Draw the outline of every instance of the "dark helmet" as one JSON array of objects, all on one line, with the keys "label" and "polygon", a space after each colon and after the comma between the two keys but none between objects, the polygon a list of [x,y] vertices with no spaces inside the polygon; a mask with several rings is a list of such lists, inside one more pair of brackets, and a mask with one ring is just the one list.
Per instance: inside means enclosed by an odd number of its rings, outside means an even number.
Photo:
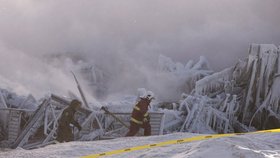
[{"label": "dark helmet", "polygon": [[76,109],[80,107],[81,107],[81,102],[78,100],[75,99],[71,101],[70,106],[71,108]]}]

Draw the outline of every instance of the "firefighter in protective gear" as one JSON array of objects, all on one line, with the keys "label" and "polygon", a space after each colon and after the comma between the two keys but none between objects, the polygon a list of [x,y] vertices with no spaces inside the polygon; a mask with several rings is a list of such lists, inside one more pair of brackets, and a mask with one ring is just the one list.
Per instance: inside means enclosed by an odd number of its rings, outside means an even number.
[{"label": "firefighter in protective gear", "polygon": [[77,100],[72,100],[69,106],[63,112],[58,122],[57,140],[57,141],[62,142],[66,142],[73,141],[74,139],[74,134],[72,133],[72,129],[70,125],[71,124],[78,128],[80,132],[81,128],[81,127],[78,122],[74,120],[74,116],[76,112],[81,106],[81,102]]},{"label": "firefighter in protective gear", "polygon": [[149,116],[148,112],[148,108],[150,104],[150,103],[154,97],[153,93],[150,91],[148,91],[146,95],[140,97],[140,101],[136,104],[132,112],[129,131],[126,135],[127,136],[132,136],[136,135],[140,128],[144,128],[144,136],[150,136],[151,134],[150,116]]}]

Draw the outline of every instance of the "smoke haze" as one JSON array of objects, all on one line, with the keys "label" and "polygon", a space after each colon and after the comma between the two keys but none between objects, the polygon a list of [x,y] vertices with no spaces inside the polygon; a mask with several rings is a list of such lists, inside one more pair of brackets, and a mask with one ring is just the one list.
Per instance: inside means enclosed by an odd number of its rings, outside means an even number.
[{"label": "smoke haze", "polygon": [[214,70],[219,70],[232,65],[240,58],[247,57],[247,50],[250,43],[270,43],[279,45],[280,39],[280,23],[279,14],[280,2],[276,0],[183,0],[164,1],[156,0],[144,0],[140,1],[130,0],[115,1],[105,0],[44,0],[0,0],[0,75],[1,87],[7,87],[24,94],[30,92],[41,97],[47,91],[57,92],[62,94],[69,90],[76,92],[75,84],[71,75],[69,69],[75,69],[75,64],[79,61],[91,63],[99,66],[105,71],[111,74],[116,82],[111,83],[109,88],[113,92],[121,91],[125,93],[130,93],[140,87],[150,88],[153,83],[150,78],[156,71],[158,56],[162,54],[170,57],[175,61],[185,63],[189,60],[197,60],[202,55],[206,57]]}]

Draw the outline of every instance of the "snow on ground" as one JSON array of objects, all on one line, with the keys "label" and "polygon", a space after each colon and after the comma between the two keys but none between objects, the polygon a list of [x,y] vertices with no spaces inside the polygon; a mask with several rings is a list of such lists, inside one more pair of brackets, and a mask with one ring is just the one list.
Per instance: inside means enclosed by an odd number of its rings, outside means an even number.
[{"label": "snow on ground", "polygon": [[[116,155],[110,156],[116,158],[168,158],[207,158],[259,158],[280,158],[280,133],[263,133],[261,134],[249,134],[245,135],[222,138],[213,139],[180,144],[153,148]],[[0,157],[11,158],[21,157],[24,158],[36,157],[40,158],[44,157],[53,158],[67,157],[67,158],[84,156],[114,150],[160,142],[169,140],[185,138],[196,136],[198,134],[182,133],[175,133],[167,135],[146,137],[138,137],[120,138],[112,140],[95,141],[87,142],[74,142],[57,144],[38,149],[30,150],[19,149],[11,150],[1,149]]]}]

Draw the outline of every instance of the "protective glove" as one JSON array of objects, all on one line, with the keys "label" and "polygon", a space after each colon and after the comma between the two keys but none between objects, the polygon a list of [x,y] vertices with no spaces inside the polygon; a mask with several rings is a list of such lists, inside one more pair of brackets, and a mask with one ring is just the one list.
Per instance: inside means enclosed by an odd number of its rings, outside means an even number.
[{"label": "protective glove", "polygon": [[149,122],[150,120],[150,116],[149,115],[146,117],[144,117],[143,122]]},{"label": "protective glove", "polygon": [[149,119],[145,118],[144,117],[143,122],[148,122],[148,120]]}]

